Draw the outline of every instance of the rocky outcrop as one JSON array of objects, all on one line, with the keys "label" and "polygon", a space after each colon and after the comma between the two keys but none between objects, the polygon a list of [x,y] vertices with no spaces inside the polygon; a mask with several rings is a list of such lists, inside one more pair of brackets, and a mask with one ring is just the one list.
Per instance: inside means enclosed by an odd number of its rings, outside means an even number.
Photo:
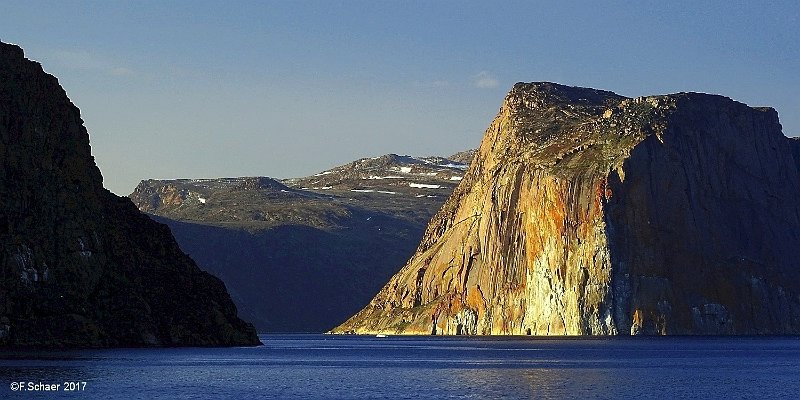
[{"label": "rocky outcrop", "polygon": [[253,327],[238,318],[236,309],[220,280],[198,269],[194,262],[180,250],[166,227],[141,214],[127,198],[117,197],[102,187],[102,177],[90,153],[89,138],[78,110],[69,100],[55,77],[44,73],[40,65],[24,58],[23,51],[15,45],[0,44],[0,346],[106,346],[253,345],[259,342]]},{"label": "rocky outcrop", "polygon": [[416,253],[365,308],[333,331],[339,333],[589,335],[644,334],[800,334],[800,184],[796,154],[781,131],[776,111],[770,108],[752,108],[722,96],[688,93],[627,99],[610,92],[545,83],[515,84],[488,130],[463,181],[429,225]]}]

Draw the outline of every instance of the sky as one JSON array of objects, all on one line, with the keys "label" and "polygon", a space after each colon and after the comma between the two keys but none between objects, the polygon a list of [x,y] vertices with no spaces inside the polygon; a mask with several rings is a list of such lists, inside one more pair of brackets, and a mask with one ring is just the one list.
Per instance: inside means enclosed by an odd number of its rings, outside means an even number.
[{"label": "sky", "polygon": [[280,178],[306,176],[360,158],[389,153],[444,156],[477,146],[508,90],[516,82],[545,81],[604,89],[631,97],[689,91],[722,94],[753,106],[772,106],[778,110],[786,136],[800,136],[800,4],[795,1],[660,1],[656,2],[576,1],[218,1],[25,1],[0,3],[0,40],[23,46],[27,57],[41,62],[46,71],[56,76],[80,111],[91,136],[92,151],[108,189],[127,196],[141,179],[265,176]]}]

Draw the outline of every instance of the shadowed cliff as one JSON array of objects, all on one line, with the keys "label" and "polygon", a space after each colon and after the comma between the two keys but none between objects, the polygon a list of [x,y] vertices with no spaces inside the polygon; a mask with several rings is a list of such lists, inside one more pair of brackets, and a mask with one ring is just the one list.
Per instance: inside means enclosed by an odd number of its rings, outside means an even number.
[{"label": "shadowed cliff", "polygon": [[39,64],[24,58],[23,51],[17,46],[0,43],[0,247],[0,346],[104,346],[253,345],[259,343],[253,326],[237,318],[237,310],[220,280],[198,269],[194,262],[179,249],[167,227],[140,213],[129,199],[116,196],[102,188],[102,178],[90,152],[89,138],[78,110],[69,100],[55,77],[45,73]]}]

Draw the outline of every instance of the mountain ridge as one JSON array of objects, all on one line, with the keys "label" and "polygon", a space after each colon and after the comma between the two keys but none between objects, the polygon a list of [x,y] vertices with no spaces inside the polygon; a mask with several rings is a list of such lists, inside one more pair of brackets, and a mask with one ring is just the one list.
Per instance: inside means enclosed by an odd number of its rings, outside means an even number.
[{"label": "mountain ridge", "polygon": [[[412,253],[428,221],[460,179],[466,166],[443,157],[418,157],[387,154],[382,156],[361,158],[307,177],[279,180],[261,177],[203,179],[144,180],[130,196],[139,209],[161,222],[168,224],[183,250],[192,255],[201,267],[225,281],[239,309],[260,331],[279,332],[325,332],[360,308],[402,264]],[[266,186],[249,183],[257,181],[270,183]]]}]

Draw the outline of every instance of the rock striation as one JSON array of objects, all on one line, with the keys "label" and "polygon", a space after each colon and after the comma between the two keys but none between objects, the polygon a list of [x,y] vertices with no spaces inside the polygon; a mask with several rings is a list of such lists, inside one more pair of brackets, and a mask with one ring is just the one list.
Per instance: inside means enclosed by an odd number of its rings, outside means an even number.
[{"label": "rock striation", "polygon": [[465,177],[429,225],[416,253],[363,310],[335,329],[334,333],[449,334],[485,335],[800,334],[800,188],[798,141],[784,137],[775,109],[751,107],[721,96],[691,92],[631,99],[610,92],[543,83],[516,83],[492,122]]},{"label": "rock striation", "polygon": [[139,212],[129,199],[115,196],[103,188],[101,175],[90,152],[89,137],[77,108],[69,100],[55,77],[45,73],[39,64],[24,58],[23,50],[16,46],[0,43],[0,346],[104,347],[109,346],[185,346],[255,345],[259,343],[254,327],[237,317],[237,310],[219,279],[199,270],[195,263],[181,251],[166,226],[155,222]]}]

